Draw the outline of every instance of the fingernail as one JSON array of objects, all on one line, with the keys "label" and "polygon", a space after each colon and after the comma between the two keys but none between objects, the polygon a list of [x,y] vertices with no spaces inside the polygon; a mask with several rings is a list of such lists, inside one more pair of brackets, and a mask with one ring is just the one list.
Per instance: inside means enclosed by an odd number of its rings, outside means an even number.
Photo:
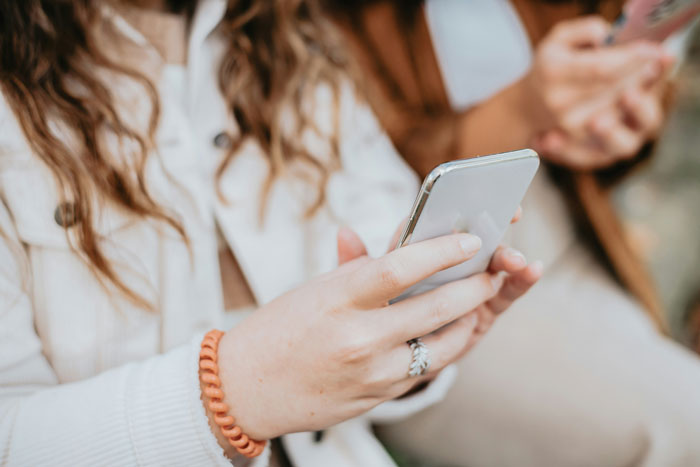
[{"label": "fingernail", "polygon": [[527,263],[525,256],[519,251],[513,248],[507,248],[505,254],[509,256],[516,266],[524,267]]},{"label": "fingernail", "polygon": [[469,234],[465,234],[460,237],[459,243],[465,254],[470,255],[477,251],[481,248],[482,242],[480,238],[474,235]]},{"label": "fingernail", "polygon": [[546,150],[552,152],[556,152],[560,150],[563,146],[565,142],[564,137],[560,134],[555,132],[551,132],[546,135],[543,143]]}]

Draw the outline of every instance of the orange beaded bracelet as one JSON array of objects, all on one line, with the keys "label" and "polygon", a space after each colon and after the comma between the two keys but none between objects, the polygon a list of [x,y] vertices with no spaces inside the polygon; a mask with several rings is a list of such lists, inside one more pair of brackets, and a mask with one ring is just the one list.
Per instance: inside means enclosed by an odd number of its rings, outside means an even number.
[{"label": "orange beaded bracelet", "polygon": [[203,388],[203,393],[208,399],[207,406],[214,415],[214,421],[220,428],[222,433],[233,447],[240,453],[249,458],[256,457],[262,453],[267,441],[256,441],[249,438],[235,423],[234,417],[228,414],[229,406],[223,401],[224,397],[219,376],[218,359],[218,348],[219,342],[224,333],[215,329],[208,332],[203,339],[199,356],[200,378]]}]

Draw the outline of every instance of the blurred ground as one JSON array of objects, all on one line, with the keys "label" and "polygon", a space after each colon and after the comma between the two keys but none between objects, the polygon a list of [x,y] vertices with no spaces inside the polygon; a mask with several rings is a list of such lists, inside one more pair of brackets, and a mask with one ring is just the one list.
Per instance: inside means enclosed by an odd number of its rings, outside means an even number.
[{"label": "blurred ground", "polygon": [[675,336],[687,343],[690,337],[684,326],[684,318],[692,301],[697,298],[700,289],[700,27],[696,27],[692,36],[688,58],[679,72],[676,104],[650,164],[627,179],[616,191],[615,200],[623,215],[633,241],[644,252],[668,312],[668,318]]}]

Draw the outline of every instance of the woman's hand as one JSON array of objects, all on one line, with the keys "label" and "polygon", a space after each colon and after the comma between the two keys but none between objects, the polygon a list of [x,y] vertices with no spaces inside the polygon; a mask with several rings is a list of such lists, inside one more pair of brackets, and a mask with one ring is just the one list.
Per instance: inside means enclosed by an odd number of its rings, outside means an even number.
[{"label": "woman's hand", "polygon": [[663,79],[651,84],[642,84],[624,91],[620,94],[617,107],[606,109],[593,116],[586,126],[588,134],[581,138],[576,138],[559,129],[551,130],[543,134],[533,142],[533,146],[542,154],[553,162],[575,169],[595,169],[608,167],[620,161],[634,157],[645,143],[657,137],[663,125],[665,117],[662,101],[667,84]]},{"label": "woman's hand", "polygon": [[672,60],[658,44],[636,42],[613,46],[603,46],[604,42],[610,31],[609,25],[600,18],[590,17],[560,23],[541,43],[536,51],[531,71],[521,82],[521,89],[528,97],[522,101],[530,110],[539,134],[533,144],[543,155],[556,163],[577,169],[587,169],[603,167],[635,155],[644,143],[656,135],[663,123],[662,96],[666,82],[665,77]]},{"label": "woman's hand", "polygon": [[[223,337],[219,349],[220,378],[231,411],[244,431],[255,439],[269,439],[286,433],[321,429],[363,413],[382,402],[405,394],[415,385],[434,377],[437,372],[461,356],[469,346],[478,321],[473,312],[485,308],[495,315],[529,288],[539,277],[541,266],[525,267],[523,258],[516,259],[520,272],[506,278],[492,272],[507,268],[506,252],[502,251],[494,262],[492,271],[448,284],[421,295],[388,306],[388,301],[402,293],[405,289],[436,272],[461,263],[473,257],[480,247],[479,239],[469,234],[455,234],[407,246],[377,259],[360,257],[262,307]],[[408,378],[411,353],[405,341],[421,336],[430,350],[433,363],[429,373],[419,378]]]},{"label": "woman's hand", "polygon": [[[457,321],[455,325],[469,325],[473,330],[460,357],[467,353],[481,339],[494,323],[496,318],[516,300],[528,291],[539,279],[543,272],[543,264],[538,261],[529,266],[523,254],[512,248],[501,246],[494,254],[489,269],[492,274],[501,276],[495,279],[499,284],[498,292],[494,298],[483,304],[471,313]],[[341,228],[338,234],[338,258],[341,265],[360,257],[367,255],[367,251],[362,241],[354,231],[346,228]],[[405,225],[405,220],[396,231],[390,243],[389,251],[394,248]],[[517,223],[522,215],[522,208],[519,206],[510,223]]]}]

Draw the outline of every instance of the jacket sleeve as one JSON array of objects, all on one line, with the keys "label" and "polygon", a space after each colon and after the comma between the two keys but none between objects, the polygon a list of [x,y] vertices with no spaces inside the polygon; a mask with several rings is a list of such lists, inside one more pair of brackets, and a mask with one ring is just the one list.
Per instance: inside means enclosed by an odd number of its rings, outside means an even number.
[{"label": "jacket sleeve", "polygon": [[33,325],[34,312],[28,291],[30,276],[24,251],[16,236],[8,211],[0,200],[0,465],[7,465],[231,465],[211,432],[200,398],[198,378],[198,339],[164,354],[117,368],[82,381],[60,384],[48,360],[42,353],[42,345]]}]

